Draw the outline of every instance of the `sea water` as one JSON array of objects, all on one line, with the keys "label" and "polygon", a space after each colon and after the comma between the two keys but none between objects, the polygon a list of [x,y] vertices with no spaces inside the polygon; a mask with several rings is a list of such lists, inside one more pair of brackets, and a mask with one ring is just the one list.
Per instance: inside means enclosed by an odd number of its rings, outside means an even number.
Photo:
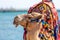
[{"label": "sea water", "polygon": [[[0,40],[23,40],[23,35],[24,31],[22,26],[18,26],[17,29],[13,24],[14,17],[17,15],[26,14],[28,12],[26,11],[22,12],[0,12]],[[60,12],[58,12],[58,16],[60,17]]]},{"label": "sea water", "polygon": [[25,12],[0,12],[0,40],[23,40],[23,33],[24,31],[22,26],[18,26],[17,29],[13,24],[14,17],[17,15],[26,14],[28,12],[23,11]]}]

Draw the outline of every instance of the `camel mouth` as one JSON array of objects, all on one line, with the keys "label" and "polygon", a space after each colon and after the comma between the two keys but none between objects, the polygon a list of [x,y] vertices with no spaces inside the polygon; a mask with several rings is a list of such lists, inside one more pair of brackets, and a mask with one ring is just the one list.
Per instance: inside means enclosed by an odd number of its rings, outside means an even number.
[{"label": "camel mouth", "polygon": [[18,25],[18,21],[17,23],[14,19],[13,24],[13,26],[14,24],[16,28]]},{"label": "camel mouth", "polygon": [[12,23],[16,26],[14,27],[18,27],[18,24]]}]

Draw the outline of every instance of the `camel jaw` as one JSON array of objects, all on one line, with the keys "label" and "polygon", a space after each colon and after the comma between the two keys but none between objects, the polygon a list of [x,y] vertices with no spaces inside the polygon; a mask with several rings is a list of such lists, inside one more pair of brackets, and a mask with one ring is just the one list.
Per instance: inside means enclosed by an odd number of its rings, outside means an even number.
[{"label": "camel jaw", "polygon": [[13,25],[15,25],[15,27],[18,27],[18,25],[14,20]]},{"label": "camel jaw", "polygon": [[14,19],[13,23],[15,26],[16,28],[18,25],[18,24],[22,19],[20,16],[16,16]]}]

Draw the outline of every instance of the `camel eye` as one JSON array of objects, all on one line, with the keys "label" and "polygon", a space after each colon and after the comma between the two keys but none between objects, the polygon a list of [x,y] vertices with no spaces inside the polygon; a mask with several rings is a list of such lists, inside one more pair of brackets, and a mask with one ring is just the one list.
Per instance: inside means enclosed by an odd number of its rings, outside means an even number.
[{"label": "camel eye", "polygon": [[28,17],[28,19],[31,19],[31,17]]}]

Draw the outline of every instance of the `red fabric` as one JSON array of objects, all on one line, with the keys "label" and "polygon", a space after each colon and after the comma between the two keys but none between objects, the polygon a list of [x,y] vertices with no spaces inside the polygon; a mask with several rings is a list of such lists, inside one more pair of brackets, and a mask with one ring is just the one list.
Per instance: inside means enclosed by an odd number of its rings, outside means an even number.
[{"label": "red fabric", "polygon": [[49,0],[43,0],[45,2]]},{"label": "red fabric", "polygon": [[60,35],[59,33],[57,40],[60,40]]},{"label": "red fabric", "polygon": [[51,0],[42,0],[45,2],[49,2],[53,0]]},{"label": "red fabric", "polygon": [[27,32],[25,28],[24,27],[24,32],[23,39],[26,40],[26,34]]}]

